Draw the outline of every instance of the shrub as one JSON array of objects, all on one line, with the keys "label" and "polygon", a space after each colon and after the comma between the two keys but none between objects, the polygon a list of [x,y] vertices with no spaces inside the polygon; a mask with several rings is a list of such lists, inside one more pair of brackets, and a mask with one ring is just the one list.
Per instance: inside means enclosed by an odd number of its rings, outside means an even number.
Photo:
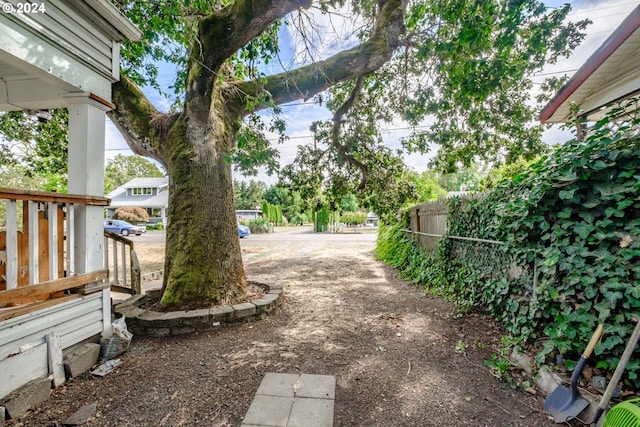
[{"label": "shrub", "polygon": [[123,207],[117,209],[112,217],[113,219],[117,219],[127,221],[133,223],[143,222],[145,223],[149,221],[149,216],[147,212],[144,208],[138,207]]},{"label": "shrub", "polygon": [[367,216],[367,212],[344,212],[340,217],[340,222],[344,223],[350,226],[362,225],[366,222]]},{"label": "shrub", "polygon": [[248,226],[253,234],[267,233],[271,231],[271,227],[270,222],[266,219],[262,218],[258,218],[254,220],[242,221],[243,224]]},{"label": "shrub", "polygon": [[290,222],[293,224],[304,225],[305,222],[309,222],[307,216],[303,213],[295,213],[292,217]]},{"label": "shrub", "polygon": [[316,215],[317,225],[317,232],[324,232],[328,230],[328,226],[330,221],[330,213],[328,207],[325,205],[323,205]]}]

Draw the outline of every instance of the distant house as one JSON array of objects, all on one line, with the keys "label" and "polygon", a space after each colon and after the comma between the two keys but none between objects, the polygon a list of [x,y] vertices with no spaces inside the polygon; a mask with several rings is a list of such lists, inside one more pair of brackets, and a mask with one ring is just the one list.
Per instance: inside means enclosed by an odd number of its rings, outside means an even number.
[{"label": "distant house", "polygon": [[365,224],[367,226],[373,227],[377,227],[379,224],[379,217],[373,212],[368,212]]},{"label": "distant house", "polygon": [[240,220],[254,220],[262,217],[262,211],[260,210],[236,210],[236,215],[239,221]]},{"label": "distant house", "polygon": [[111,218],[117,209],[123,207],[140,207],[145,209],[151,218],[160,218],[162,222],[166,224],[166,218],[168,203],[168,177],[163,177],[159,178],[135,178],[111,192],[106,196],[111,200],[111,204],[106,208],[107,212],[107,217]]},{"label": "distant house", "polygon": [[[111,203],[106,209],[107,217],[111,218],[117,209],[123,207],[140,207],[145,209],[149,215],[151,222],[157,222],[159,218],[166,225],[166,221],[168,202],[168,177],[162,177],[160,178],[135,178],[109,193],[106,197],[111,198]],[[254,220],[263,216],[261,210],[236,210],[236,215],[239,220]]]}]

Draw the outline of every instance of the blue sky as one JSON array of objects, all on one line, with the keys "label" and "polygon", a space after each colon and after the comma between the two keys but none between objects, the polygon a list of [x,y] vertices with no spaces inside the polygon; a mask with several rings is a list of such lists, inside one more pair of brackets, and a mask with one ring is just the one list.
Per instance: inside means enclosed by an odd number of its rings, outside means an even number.
[{"label": "blue sky", "polygon": [[[548,67],[541,73],[533,77],[533,82],[541,82],[548,75],[573,74],[622,21],[634,7],[638,6],[638,1],[620,0],[582,0],[569,2],[573,9],[568,18],[572,20],[591,19],[594,23],[587,28],[587,37],[569,59],[561,58],[558,63]],[[298,145],[311,143],[310,124],[314,121],[327,119],[332,117],[327,109],[308,100],[283,105],[282,110],[287,126],[288,143],[277,146],[281,154],[280,161],[282,165],[293,162]],[[339,28],[341,35],[330,39],[323,38],[322,42],[314,41],[315,55],[324,56],[354,43],[347,28]],[[132,154],[113,124],[107,121],[106,158],[109,159],[118,154]],[[283,31],[281,35],[282,46],[290,46],[289,51],[283,51],[280,58],[285,66],[290,66],[294,60],[301,61],[301,40],[296,40],[294,34]],[[383,133],[383,137],[387,145],[393,148],[399,147],[401,138],[409,133],[406,124],[398,122],[387,126]],[[571,138],[571,133],[555,127],[545,132],[544,139],[547,143],[561,143]],[[426,170],[430,155],[415,155],[405,156],[405,163],[419,171]],[[158,95],[153,89],[145,88],[144,92],[159,110],[167,111],[171,102]],[[313,14],[314,22],[325,28],[340,27],[340,22],[318,14]],[[169,87],[174,70],[171,66],[164,66],[160,71],[160,84]],[[236,174],[235,179],[258,179],[273,185],[277,181],[277,177],[261,173],[256,177],[246,177]],[[545,3],[550,7],[556,7],[566,2],[553,0]],[[281,69],[278,64],[274,64],[272,69],[266,68],[265,73],[277,72]],[[293,54],[297,49],[298,55]]]}]

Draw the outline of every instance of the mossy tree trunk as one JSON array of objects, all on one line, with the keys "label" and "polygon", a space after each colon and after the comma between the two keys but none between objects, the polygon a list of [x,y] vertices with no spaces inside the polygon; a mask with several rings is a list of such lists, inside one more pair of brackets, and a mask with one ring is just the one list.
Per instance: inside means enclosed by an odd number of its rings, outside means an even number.
[{"label": "mossy tree trunk", "polygon": [[234,206],[231,167],[228,159],[244,116],[262,107],[254,104],[255,99],[266,95],[276,104],[309,97],[340,82],[371,73],[384,64],[398,45],[402,33],[406,0],[380,0],[380,14],[370,38],[357,47],[340,53],[330,59],[256,81],[239,81],[233,78],[228,59],[273,23],[296,9],[311,6],[311,0],[238,0],[231,5],[201,20],[199,34],[190,51],[184,110],[178,113],[164,114],[157,111],[135,84],[125,77],[114,86],[113,99],[118,108],[109,114],[134,152],[157,159],[164,165],[169,175],[169,201],[163,303],[169,305],[221,303],[239,297],[245,292],[246,280],[242,263]]},{"label": "mossy tree trunk", "polygon": [[170,177],[169,188],[169,198],[164,289],[162,300],[163,304],[182,304],[186,302],[229,302],[239,297],[245,292],[246,284],[238,236],[232,184],[231,165],[225,158],[229,154],[230,140],[221,144],[219,139],[215,150],[209,144],[189,144],[192,148],[176,150],[167,165],[167,171]]}]

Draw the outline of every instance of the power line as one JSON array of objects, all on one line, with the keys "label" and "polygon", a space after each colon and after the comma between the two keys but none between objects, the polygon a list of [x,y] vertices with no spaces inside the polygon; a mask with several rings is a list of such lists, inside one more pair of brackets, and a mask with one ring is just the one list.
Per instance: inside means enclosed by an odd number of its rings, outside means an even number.
[{"label": "power line", "polygon": [[[625,6],[638,4],[636,3],[638,2],[630,2],[626,3],[620,4],[600,8],[587,10],[579,12],[576,12],[572,11],[567,15],[570,16],[584,14],[591,13],[602,10],[606,10],[613,9]],[[623,13],[627,13],[625,12],[620,12]]]}]

